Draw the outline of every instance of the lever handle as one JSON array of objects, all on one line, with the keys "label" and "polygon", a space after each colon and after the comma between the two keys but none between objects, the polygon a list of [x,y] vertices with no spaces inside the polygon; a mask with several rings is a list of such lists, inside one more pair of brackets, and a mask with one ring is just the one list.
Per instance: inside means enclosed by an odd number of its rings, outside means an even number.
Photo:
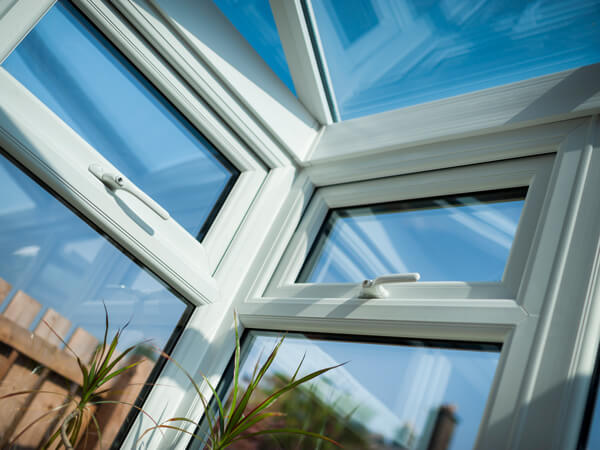
[{"label": "lever handle", "polygon": [[97,164],[91,164],[87,169],[106,186],[113,191],[120,189],[131,194],[137,198],[160,217],[164,220],[168,220],[170,216],[168,212],[150,197],[132,183],[125,177],[118,173],[113,173],[105,172],[101,166]]},{"label": "lever handle", "polygon": [[362,282],[361,286],[361,290],[359,294],[359,298],[385,298],[389,296],[389,293],[383,285],[388,283],[411,282],[417,282],[420,278],[420,273],[405,273],[403,274],[393,274],[380,276],[373,280],[369,279]]}]

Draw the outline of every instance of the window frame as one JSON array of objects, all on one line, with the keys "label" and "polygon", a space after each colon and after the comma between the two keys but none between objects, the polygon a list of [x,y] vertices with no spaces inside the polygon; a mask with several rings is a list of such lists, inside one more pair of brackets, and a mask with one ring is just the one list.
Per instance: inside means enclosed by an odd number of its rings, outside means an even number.
[{"label": "window frame", "polygon": [[416,284],[392,285],[386,286],[391,295],[383,303],[388,304],[395,298],[424,299],[429,298],[464,299],[515,299],[520,282],[519,275],[523,271],[550,175],[553,156],[546,155],[526,159],[512,160],[400,176],[324,187],[317,190],[278,268],[264,297],[315,299],[330,298],[341,298],[345,301],[358,295],[359,283],[320,284],[295,282],[328,213],[332,209],[457,194],[525,186],[529,188],[519,224],[501,282],[471,283],[467,280],[454,282],[420,282]]},{"label": "window frame", "polygon": [[[4,70],[0,67],[0,89],[12,94],[1,98],[3,112],[0,118],[0,144],[8,154],[38,177],[63,199],[189,301],[197,305],[208,304],[206,309],[192,314],[172,354],[192,373],[197,369],[196,361],[177,356],[200,344],[194,330],[211,331],[221,314],[220,305],[204,315],[210,303],[222,304],[238,286],[240,277],[229,277],[223,266],[247,265],[247,258],[232,258],[230,253],[244,222],[256,216],[251,214],[251,206],[263,202],[276,207],[279,203],[261,200],[264,196],[274,196],[288,185],[291,171],[286,167],[270,169],[230,128],[168,65],[109,5],[75,0],[75,4],[84,14],[185,117],[240,171],[240,175],[203,241],[199,242],[171,220],[175,236],[170,242],[147,242],[143,233],[131,228],[129,218],[115,206],[101,183],[88,172],[89,159],[83,161],[82,155],[91,155],[105,167],[112,166]],[[11,36],[12,42],[0,56],[1,62],[54,4],[54,0],[45,2],[43,8],[28,8],[26,2],[12,4],[0,18],[1,34]],[[169,379],[172,368],[168,364],[157,380],[157,385]],[[16,17],[21,19],[16,26],[4,27],[5,22]],[[173,398],[186,391],[176,388],[167,394]],[[152,218],[153,213],[141,206],[144,219]],[[40,131],[38,123],[46,124]],[[251,244],[247,252],[252,255]]]},{"label": "window frame", "polygon": [[[289,165],[291,158],[308,153],[321,126],[291,92],[212,2],[191,3],[186,0],[115,0],[113,4],[156,48],[194,89],[209,103],[248,144],[254,151],[265,157],[267,164],[278,167]],[[104,3],[100,0],[88,0],[99,7]],[[186,28],[180,24],[184,20],[190,25]]]},{"label": "window frame", "polygon": [[[598,329],[591,329],[587,323],[587,310],[593,303],[592,292],[597,292],[600,258],[598,251],[600,240],[598,230],[592,232],[590,227],[600,224],[597,208],[593,206],[592,191],[600,187],[600,176],[591,170],[591,159],[600,164],[598,148],[599,125],[596,119],[571,122],[562,129],[562,138],[549,145],[547,132],[524,144],[530,151],[546,153],[550,146],[555,153],[555,161],[535,235],[528,264],[515,300],[476,302],[461,305],[442,300],[410,303],[409,298],[395,306],[385,304],[389,300],[374,301],[371,313],[361,315],[355,312],[367,305],[357,306],[350,301],[332,305],[327,298],[309,305],[301,299],[286,297],[265,297],[262,291],[248,297],[237,308],[244,326],[250,328],[331,333],[348,333],[370,335],[501,342],[504,348],[479,433],[476,448],[495,448],[501,444],[507,448],[571,448],[576,439],[583,411],[588,380],[584,376],[587,370],[592,370],[595,357],[588,349],[597,347],[598,340],[589,340],[589,333],[599,336]],[[573,238],[584,240],[592,235],[595,243],[585,250],[571,251],[569,245]],[[566,296],[571,288],[581,294],[571,301],[559,301],[560,296]],[[552,403],[546,404],[547,388],[554,384],[561,387],[552,392]],[[290,224],[290,237],[299,230],[296,221]],[[554,428],[549,432],[545,420],[552,420]],[[583,378],[569,381],[574,373],[580,373]],[[565,343],[565,327],[570,329],[569,338]],[[489,141],[497,143],[499,135],[492,135]],[[587,212],[595,209],[595,220]],[[578,349],[575,355],[571,353],[576,343]],[[418,147],[427,155],[428,148]],[[468,139],[462,143],[468,147]],[[552,341],[553,347],[545,346]]]},{"label": "window frame", "polygon": [[[144,257],[137,254],[150,244],[137,245],[130,242],[142,238],[136,230],[127,231],[121,228],[121,244],[132,251],[151,267],[157,268],[159,263],[163,270],[172,265],[170,281],[179,280],[175,285],[197,304],[208,302],[218,297],[218,291],[212,277],[242,219],[267,175],[267,170],[262,162],[250,154],[214,113],[186,91],[181,82],[124,23],[115,23],[117,16],[108,16],[109,11],[106,7],[100,29],[109,39],[118,37],[118,41],[111,40],[159,90],[166,98],[174,104],[199,131],[205,135],[240,172],[239,176],[202,242],[183,236],[176,239],[175,245],[184,250],[183,257],[187,256],[189,267],[199,266],[199,271],[195,275],[182,264],[176,265],[177,256],[171,257],[171,262],[166,265],[160,261],[165,256]],[[125,216],[107,202],[102,203],[104,188],[97,182],[95,190],[87,189],[67,180],[78,180],[84,184],[90,176],[85,166],[95,161],[110,169],[112,164],[101,156],[93,157],[94,150],[24,88],[4,69],[0,69],[3,86],[13,97],[10,104],[4,105],[5,110],[13,112],[9,125],[1,124],[4,148],[23,164],[31,163],[39,167],[37,175],[68,199],[85,208],[98,220],[112,229],[120,227],[117,222],[127,222]],[[40,151],[40,146],[33,138],[33,134],[40,134],[35,124],[27,115],[37,114],[36,119],[46,124],[48,142],[58,142],[61,138],[89,158],[85,161],[79,161],[79,168],[71,163],[79,157],[67,157],[64,149],[58,144]],[[187,277],[191,280],[199,278],[205,280],[207,295],[201,294],[198,288],[185,287]],[[31,23],[37,22],[50,7],[35,10],[42,15],[34,21],[29,17],[23,22],[22,37],[32,28]],[[12,17],[9,13],[0,19],[0,25]],[[107,23],[111,23],[112,36],[106,32]],[[143,220],[151,220],[152,215],[142,213]],[[173,230],[171,234],[182,234],[180,230]],[[54,175],[48,174],[49,164]],[[0,56],[1,61],[8,53]],[[76,1],[76,6],[82,6]],[[214,231],[218,226],[219,232]],[[46,4],[53,5],[53,1]]]},{"label": "window frame", "polygon": [[[216,385],[234,349],[233,311],[237,309],[242,327],[304,331],[409,336],[448,339],[487,339],[504,343],[503,354],[480,430],[477,448],[572,448],[576,443],[588,389],[600,339],[600,219],[595,195],[600,189],[600,125],[596,114],[600,113],[600,63],[452,98],[333,124],[306,111],[323,111],[323,93],[315,92],[322,83],[316,64],[304,64],[306,74],[297,76],[303,58],[310,58],[309,39],[282,39],[284,47],[290,66],[300,101],[310,105],[303,93],[316,99],[316,110],[280,92],[282,84],[273,73],[263,70],[257,54],[246,54],[232,27],[211,27],[214,36],[231,46],[229,56],[243,53],[246,66],[235,71],[207,46],[191,48],[167,20],[169,15],[153,0],[151,8],[143,9],[126,0],[74,0],[86,15],[223,154],[257,163],[256,177],[244,210],[231,206],[234,234],[219,245],[223,255],[210,263],[222,300],[196,309],[172,354],[192,374],[202,369]],[[302,305],[292,305],[278,312],[264,305],[263,295],[314,191],[321,186],[482,163],[552,152],[556,158],[535,236],[529,265],[516,298],[478,312],[467,302],[457,311],[452,304],[430,305],[403,305],[408,316],[387,320],[381,312],[369,319],[329,318],[325,309],[302,315]],[[169,363],[157,383],[176,385],[174,389],[153,388],[144,406],[150,413],[199,419],[203,409],[185,378]],[[53,1],[20,0],[0,12],[0,60],[18,43]],[[56,176],[30,158],[22,148],[14,148],[14,156],[118,242],[126,242],[115,225],[107,222],[71,188],[79,175],[73,172],[67,180]],[[284,1],[270,0],[279,30],[282,17],[294,24],[289,34],[306,33],[305,18],[296,0],[292,9]],[[188,436],[169,432],[149,437],[149,447],[184,448]],[[139,415],[124,445],[136,446],[135,431],[152,425]],[[254,86],[249,94],[247,70],[259,72],[263,90]],[[210,17],[198,17],[198,26],[210,25]],[[455,315],[451,321],[443,322],[443,309]],[[299,49],[290,52],[285,41],[299,43]],[[165,267],[150,267],[167,279]],[[193,12],[194,2],[178,5]]]}]

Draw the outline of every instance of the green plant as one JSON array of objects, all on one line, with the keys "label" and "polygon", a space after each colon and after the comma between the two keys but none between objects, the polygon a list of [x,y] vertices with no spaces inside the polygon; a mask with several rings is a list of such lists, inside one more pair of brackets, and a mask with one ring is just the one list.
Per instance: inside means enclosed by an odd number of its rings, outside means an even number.
[{"label": "green plant", "polygon": [[201,377],[209,387],[218,408],[215,414],[198,384],[188,372],[176,361],[165,354],[162,355],[173,362],[186,376],[192,384],[204,407],[205,415],[209,430],[206,436],[195,434],[177,425],[178,421],[197,425],[193,420],[183,417],[170,418],[145,430],[138,440],[151,431],[160,428],[172,429],[192,435],[196,439],[206,443],[206,450],[223,450],[238,441],[261,435],[290,434],[299,435],[325,441],[337,446],[342,447],[339,443],[322,434],[297,428],[280,427],[276,428],[267,428],[251,432],[251,428],[272,418],[285,416],[283,412],[267,411],[271,406],[286,393],[294,390],[305,383],[343,364],[336,365],[315,371],[298,379],[297,377],[305,357],[303,357],[291,378],[246,413],[247,408],[253,395],[257,390],[259,384],[274,361],[286,336],[280,338],[263,364],[259,367],[260,357],[256,363],[252,376],[244,393],[240,393],[240,355],[241,351],[237,320],[234,314],[236,344],[235,349],[233,385],[230,405],[227,407],[205,375],[200,373]]},{"label": "green plant", "polygon": [[[89,366],[84,363],[76,353],[51,326],[44,319],[44,322],[55,336],[60,340],[75,358],[82,375],[82,384],[77,396],[71,396],[62,404],[43,414],[23,428],[9,443],[9,447],[38,422],[53,414],[63,415],[68,410],[68,414],[60,421],[58,428],[40,448],[44,449],[48,448],[59,438],[65,449],[72,449],[77,442],[85,422],[85,414],[88,414],[94,424],[100,440],[102,439],[100,427],[91,407],[96,405],[107,404],[127,404],[138,409],[152,420],[153,420],[147,413],[136,406],[125,402],[105,399],[106,395],[115,389],[103,387],[106,383],[138,365],[142,361],[140,360],[122,367],[117,366],[122,360],[136,348],[136,345],[130,346],[120,354],[116,353],[120,338],[128,323],[116,331],[109,344],[108,340],[109,320],[108,312],[105,305],[105,328],[103,341],[94,351]],[[21,395],[40,394],[50,394],[63,395],[63,394],[37,389],[14,392],[1,396],[0,400]]]}]

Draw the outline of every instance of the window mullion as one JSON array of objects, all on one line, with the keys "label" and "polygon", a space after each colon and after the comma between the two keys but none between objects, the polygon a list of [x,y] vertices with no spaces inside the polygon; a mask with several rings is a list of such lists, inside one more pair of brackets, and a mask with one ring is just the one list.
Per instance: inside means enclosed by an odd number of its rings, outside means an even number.
[{"label": "window mullion", "polygon": [[[237,234],[214,275],[220,287],[221,301],[198,307],[189,321],[187,328],[172,355],[197,380],[201,379],[198,370],[208,375],[212,384],[217,385],[234,349],[233,315],[243,302],[262,288],[255,285],[262,276],[264,265],[277,264],[268,257],[269,251],[282,244],[276,239],[281,230],[279,224],[289,217],[288,196],[291,192],[297,192],[300,183],[295,183],[296,174],[293,168],[278,168],[271,171],[262,185]],[[199,421],[203,413],[202,404],[197,397],[196,391],[179,368],[174,365],[168,365],[158,381],[144,407],[150,411],[158,411],[165,417],[185,417]],[[158,432],[154,436],[146,435],[149,448],[160,445],[166,448],[186,449],[187,435],[166,432],[163,438]],[[136,447],[139,434],[152,425],[152,421],[140,414],[124,444],[125,448]],[[208,388],[204,395],[211,396]],[[240,333],[244,326],[243,322],[240,326]],[[187,431],[195,430],[192,425]]]},{"label": "window mullion", "polygon": [[[133,2],[120,0],[114,4],[173,66],[181,75],[253,149],[271,167],[288,166],[291,159],[299,159],[308,152],[317,136],[319,125],[314,118],[242,37],[212,1],[202,2],[168,2],[160,0],[140,0]],[[95,4],[101,6],[102,0],[89,0]]]},{"label": "window mullion", "polygon": [[0,64],[26,35],[53,4],[56,0],[19,0],[14,2],[8,1],[4,2],[6,6],[0,4]]},{"label": "window mullion", "polygon": [[271,0],[270,3],[293,80],[299,98],[302,102],[321,124],[326,125],[332,124],[333,120],[327,97],[327,93],[319,68],[319,63],[315,54],[309,29],[303,9],[301,0],[290,1],[286,0]]}]

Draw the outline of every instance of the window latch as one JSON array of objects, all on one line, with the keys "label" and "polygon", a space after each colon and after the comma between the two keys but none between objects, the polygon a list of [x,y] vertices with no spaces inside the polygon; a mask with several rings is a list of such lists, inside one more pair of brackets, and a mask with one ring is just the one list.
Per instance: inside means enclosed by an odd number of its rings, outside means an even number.
[{"label": "window latch", "polygon": [[383,286],[390,283],[415,282],[420,279],[420,273],[404,273],[402,274],[393,274],[381,276],[374,279],[368,279],[363,281],[361,285],[361,289],[358,297],[363,299],[386,298],[390,295],[386,288]]},{"label": "window latch", "polygon": [[138,199],[165,221],[170,217],[168,212],[150,197],[137,187],[125,177],[118,173],[113,173],[105,172],[101,166],[97,164],[91,164],[87,169],[108,188],[113,191],[120,190],[126,191]]}]

